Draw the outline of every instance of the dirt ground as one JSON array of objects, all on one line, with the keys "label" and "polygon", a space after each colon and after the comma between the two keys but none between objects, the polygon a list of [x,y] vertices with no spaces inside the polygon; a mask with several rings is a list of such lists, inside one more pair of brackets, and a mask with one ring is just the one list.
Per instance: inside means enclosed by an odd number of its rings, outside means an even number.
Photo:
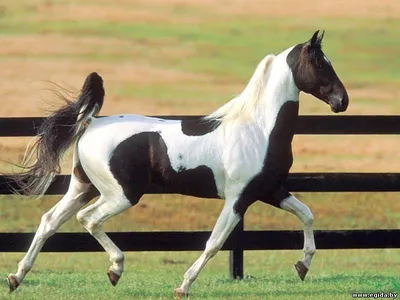
[{"label": "dirt ground", "polygon": [[[398,17],[400,13],[400,3],[395,0],[385,0],[381,1],[369,0],[353,0],[349,1],[345,0],[323,0],[318,2],[312,1],[304,1],[288,0],[276,1],[272,0],[260,1],[232,0],[234,1],[224,0],[221,1],[211,0],[200,1],[196,0],[192,1],[178,0],[152,0],[151,3],[163,4],[168,3],[171,5],[191,6],[204,9],[216,11],[220,14],[231,15],[254,15],[277,16],[302,16],[310,14],[312,16],[319,15],[325,17],[352,17],[385,18]],[[141,0],[140,3],[150,3],[147,1]],[[119,2],[129,3],[123,0]]]},{"label": "dirt ground", "polygon": [[[92,0],[84,2],[98,5],[91,5],[86,7],[78,4],[80,2],[71,3],[67,12],[56,5],[56,1],[46,1],[42,9],[44,13],[51,12],[50,18],[73,20],[82,19],[110,18],[112,20],[130,20],[143,21],[141,20],[162,22],[175,20],[175,18],[169,18],[167,14],[162,14],[164,18],[159,15],[156,9],[148,10],[149,7],[160,7],[173,9],[180,8],[190,8],[214,13],[220,16],[253,15],[278,16],[300,16],[309,15],[313,17],[317,16],[328,17],[396,18],[398,18],[400,11],[400,5],[398,1],[394,0],[384,0],[380,1],[370,0],[323,0],[318,2],[307,0],[299,2],[295,0],[283,0],[279,1],[269,0],[254,0],[250,1],[244,0],[206,0],[202,1],[198,0],[140,0],[136,1],[124,0],[110,1],[112,0],[94,1]],[[194,19],[181,17],[179,21],[185,20],[189,22]],[[126,9],[133,3],[136,8],[133,10]],[[108,9],[104,11],[104,5],[109,5]]]}]

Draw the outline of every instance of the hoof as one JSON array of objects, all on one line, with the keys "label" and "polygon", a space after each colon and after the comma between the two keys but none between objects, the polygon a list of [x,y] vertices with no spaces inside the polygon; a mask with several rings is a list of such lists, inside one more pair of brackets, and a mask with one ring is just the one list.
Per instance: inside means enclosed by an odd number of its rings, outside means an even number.
[{"label": "hoof", "polygon": [[184,292],[183,289],[179,288],[176,288],[174,291],[174,298],[179,300],[180,299],[185,299],[189,297],[189,294]]},{"label": "hoof", "polygon": [[19,285],[19,283],[14,275],[10,274],[7,278],[8,288],[9,286],[9,291],[10,293],[17,289]]},{"label": "hoof", "polygon": [[308,271],[308,269],[304,264],[303,262],[299,261],[294,265],[294,266],[298,274],[298,275],[303,282],[305,278]]},{"label": "hoof", "polygon": [[112,285],[115,286],[118,282],[121,276],[118,275],[111,270],[108,270],[107,274]]}]

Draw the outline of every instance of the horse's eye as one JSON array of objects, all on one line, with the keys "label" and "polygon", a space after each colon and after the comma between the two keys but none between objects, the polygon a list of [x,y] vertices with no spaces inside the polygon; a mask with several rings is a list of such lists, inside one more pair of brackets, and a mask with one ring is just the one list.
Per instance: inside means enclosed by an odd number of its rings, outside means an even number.
[{"label": "horse's eye", "polygon": [[325,64],[321,61],[317,61],[316,65],[317,69],[323,69],[324,65]]}]

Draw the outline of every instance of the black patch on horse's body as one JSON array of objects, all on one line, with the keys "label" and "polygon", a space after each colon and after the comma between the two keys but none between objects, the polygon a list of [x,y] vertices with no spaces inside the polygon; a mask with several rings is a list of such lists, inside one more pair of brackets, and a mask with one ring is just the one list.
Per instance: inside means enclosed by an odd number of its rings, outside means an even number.
[{"label": "black patch on horse's body", "polygon": [[273,129],[269,137],[269,141],[261,172],[252,179],[242,192],[238,200],[234,206],[235,212],[243,216],[249,206],[257,200],[279,207],[280,202],[289,195],[282,187],[282,184],[286,179],[293,162],[292,148],[291,145],[294,134],[295,127],[298,115],[298,102],[287,101],[280,109]]},{"label": "black patch on horse's body", "polygon": [[142,195],[149,191],[150,187],[155,185],[165,192],[187,195],[205,198],[219,198],[213,172],[208,166],[199,166],[193,169],[186,169],[181,166],[179,171],[175,171],[172,167],[168,156],[167,147],[163,139],[159,133],[155,132],[142,132],[126,139],[117,146],[112,155],[109,163],[111,171],[118,182],[122,187],[125,195],[133,205],[137,203]]},{"label": "black patch on horse's body", "polygon": [[299,61],[303,45],[304,44],[298,44],[290,51],[286,58],[286,61],[293,74],[294,74],[295,69],[296,65]]},{"label": "black patch on horse's body", "polygon": [[183,134],[190,136],[199,136],[204,135],[213,131],[218,128],[221,123],[221,121],[217,120],[205,120],[204,118],[200,117],[193,120],[182,120],[181,123],[182,130]]},{"label": "black patch on horse's body", "polygon": [[78,161],[73,170],[73,173],[77,180],[82,183],[91,184],[89,187],[88,191],[85,193],[81,199],[82,203],[87,203],[94,198],[100,195],[100,193],[96,187],[92,184],[89,178],[83,168],[81,163]]},{"label": "black patch on horse's body", "polygon": [[87,204],[89,202],[94,198],[100,195],[100,193],[98,189],[92,184],[91,184],[88,190],[83,196],[80,201],[83,203]]},{"label": "black patch on horse's body", "polygon": [[74,175],[80,182],[85,183],[91,183],[91,182],[87,175],[84,171],[81,163],[79,161],[75,166],[73,170],[73,173]]}]

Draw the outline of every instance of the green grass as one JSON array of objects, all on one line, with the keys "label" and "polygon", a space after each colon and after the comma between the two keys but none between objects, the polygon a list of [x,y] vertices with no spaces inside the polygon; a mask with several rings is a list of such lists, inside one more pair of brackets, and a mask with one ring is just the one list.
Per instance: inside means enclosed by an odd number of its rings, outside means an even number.
[{"label": "green grass", "polygon": [[[295,17],[233,16],[219,16],[218,11],[180,6],[159,5],[154,13],[169,15],[169,19],[198,18],[197,22],[130,21],[112,22],[108,20],[68,21],[47,19],[38,8],[41,4],[67,5],[72,2],[81,5],[89,5],[100,1],[27,1],[8,1],[5,13],[0,16],[0,38],[36,36],[46,41],[46,37],[53,35],[75,39],[78,45],[87,38],[99,38],[104,41],[124,41],[123,46],[77,46],[72,52],[65,48],[51,53],[28,51],[30,45],[22,44],[18,52],[0,54],[1,63],[14,62],[53,62],[55,73],[58,61],[68,62],[73,66],[90,62],[97,65],[114,64],[116,68],[138,64],[164,70],[177,70],[196,76],[187,79],[167,82],[153,78],[153,82],[132,84],[127,70],[126,79],[114,83],[112,76],[105,75],[107,94],[127,98],[151,100],[158,105],[168,106],[174,111],[182,111],[194,107],[210,111],[240,91],[250,77],[257,63],[268,53],[277,53],[290,46],[306,40],[317,29],[326,29],[324,49],[347,88],[391,89],[396,96],[400,80],[400,40],[398,36],[400,21],[395,19],[323,18],[316,16]],[[300,251],[258,251],[245,253],[245,272],[249,277],[241,282],[228,280],[228,253],[221,253],[207,265],[194,285],[191,299],[351,299],[351,292],[400,292],[400,250],[318,251],[306,282],[300,282],[292,266],[302,255]],[[4,285],[0,292],[0,299],[170,299],[174,288],[180,284],[183,274],[199,254],[198,252],[162,253],[127,253],[126,272],[116,288],[111,287],[105,274],[109,264],[106,253],[40,254],[35,267],[17,292],[9,296]],[[400,228],[400,205],[398,193],[300,193],[299,198],[309,205],[315,215],[315,229],[369,229]],[[156,196],[143,201],[136,207],[108,221],[105,226],[107,231],[140,230],[208,230],[212,228],[221,209],[222,201]],[[57,197],[45,197],[40,200],[30,200],[26,198],[2,196],[0,202],[0,232],[35,232],[42,214],[55,204]],[[249,209],[245,219],[247,229],[301,229],[301,224],[293,215],[258,203]],[[383,106],[388,113],[400,111],[400,102],[393,98],[375,100],[376,95],[353,97],[350,93],[352,105],[372,113]],[[23,254],[10,254],[0,253],[0,273],[4,277],[14,271]],[[323,153],[336,169],[336,163],[358,160],[357,154],[338,154]],[[84,231],[74,218],[62,227],[60,231]],[[296,156],[295,160],[305,165],[316,157],[315,153]],[[127,9],[155,9],[147,4],[126,4],[122,4]],[[315,111],[329,113],[328,107],[320,105]],[[302,106],[308,114],[312,105],[305,101]],[[319,143],[341,142],[329,137]]]},{"label": "green grass", "polygon": [[[221,17],[215,12],[187,7],[162,5],[156,8],[155,15],[164,13],[177,22],[132,20],[119,22],[100,19],[82,21],[54,20],[43,17],[42,12],[33,5],[20,5],[11,2],[7,11],[0,19],[0,38],[14,36],[26,37],[36,35],[46,40],[46,36],[53,34],[81,40],[91,37],[96,37],[105,40],[120,40],[126,43],[122,46],[91,47],[89,52],[87,48],[77,46],[72,53],[68,49],[53,53],[21,52],[0,54],[0,61],[24,61],[28,60],[53,62],[66,61],[79,65],[89,62],[100,63],[113,63],[121,65],[138,64],[164,69],[180,70],[188,73],[201,75],[197,79],[171,81],[167,84],[157,77],[150,83],[132,84],[127,76],[127,82],[111,82],[111,77],[106,78],[107,93],[114,96],[152,101],[158,105],[169,106],[174,110],[184,111],[184,107],[195,106],[202,107],[204,112],[209,112],[227,101],[242,90],[253,72],[257,64],[266,54],[279,52],[290,46],[306,40],[317,29],[326,29],[324,49],[346,87],[359,89],[371,87],[375,91],[371,97],[350,95],[349,113],[356,114],[358,110],[388,114],[400,112],[400,102],[396,99],[398,84],[400,80],[400,40],[398,36],[400,21],[390,18],[375,20],[356,18],[321,18],[316,16],[304,18],[300,17],[243,16]],[[312,101],[302,104],[301,113],[320,113],[329,114],[329,109]],[[385,101],[373,99],[379,96],[380,88],[384,92],[389,90],[389,99]],[[129,9],[152,9],[145,4],[125,5]],[[199,18],[197,22],[178,22],[182,16]],[[57,5],[68,5],[68,1],[53,1]],[[90,5],[95,2],[88,2],[81,5]],[[207,111],[203,107],[211,107]]]},{"label": "green grass", "polygon": [[172,106],[181,106],[188,102],[188,93],[198,94],[195,101],[199,104],[209,103],[217,100],[224,96],[222,91],[217,92],[208,87],[204,88],[201,84],[201,80],[198,80],[198,84],[192,83],[187,83],[183,86],[172,85],[168,84],[160,84],[155,87],[151,84],[138,86],[120,85],[115,85],[109,91],[116,95],[123,96],[139,97],[153,99],[157,103]]},{"label": "green grass", "polygon": [[[318,251],[314,258],[313,265],[305,281],[301,282],[297,277],[293,265],[301,256],[301,251],[245,251],[245,279],[241,281],[233,281],[228,278],[228,252],[221,252],[208,264],[191,288],[191,299],[351,299],[351,292],[400,292],[400,284],[398,272],[400,265],[399,250]],[[35,267],[15,294],[9,295],[3,290],[0,295],[7,299],[159,299],[172,299],[173,289],[181,284],[183,273],[198,256],[200,252],[189,252],[177,253],[159,252],[157,253],[127,253],[125,266],[126,270],[117,287],[111,286],[105,273],[109,265],[105,254],[93,254],[89,256],[81,253],[71,254],[41,254]],[[22,256],[19,254],[1,254],[0,271],[4,275],[15,269],[15,262]]]},{"label": "green grass", "polygon": [[[113,37],[135,41],[147,44],[151,53],[153,48],[171,45],[177,49],[182,48],[196,48],[192,55],[183,59],[179,57],[165,61],[162,56],[156,57],[148,57],[167,66],[172,66],[195,72],[226,76],[242,80],[248,79],[257,62],[268,53],[278,53],[293,44],[307,39],[313,30],[320,27],[322,23],[327,30],[325,52],[329,55],[337,70],[348,84],[366,84],[374,82],[387,83],[394,83],[399,81],[399,62],[396,58],[400,53],[399,40],[396,38],[400,25],[391,21],[384,21],[381,26],[368,29],[368,37],[365,33],[365,20],[350,21],[346,20],[341,21],[351,27],[336,28],[337,20],[315,20],[315,24],[309,24],[305,27],[297,27],[299,20],[288,19],[272,20],[254,19],[249,20],[225,22],[221,24],[215,23],[211,25],[202,24],[202,26],[171,24],[110,23],[105,21],[65,22],[34,22],[27,27],[25,23],[3,21],[1,34],[21,35],[39,33],[57,33],[74,36],[98,36],[104,38]],[[129,58],[129,54],[118,58],[118,55],[104,55],[100,54],[91,58],[103,60]],[[82,58],[87,59],[89,55],[83,55]],[[261,28],[265,34],[260,36]],[[242,26],[245,21],[246,27]]]},{"label": "green grass", "polygon": [[[400,229],[400,210],[399,193],[296,193],[296,196],[309,206],[314,215],[315,221],[314,226],[315,230],[340,229]],[[224,202],[220,200],[207,200],[176,195],[145,195],[138,205],[108,220],[105,224],[105,231],[140,231],[163,230],[212,230]],[[46,196],[41,199],[34,200],[26,197],[10,196],[0,196],[0,205],[0,232],[35,232],[40,222],[40,217],[53,206],[62,196]],[[250,207],[245,216],[245,229],[250,230],[301,230],[302,226],[298,218],[287,212],[265,204],[258,202]],[[68,232],[81,232],[85,230],[74,216],[58,230]],[[14,209],[17,202],[19,209]]]},{"label": "green grass", "polygon": [[[127,40],[146,48],[141,60],[190,71],[227,77],[240,82],[249,78],[257,62],[268,53],[278,53],[289,46],[303,41],[308,38],[315,29],[326,29],[325,50],[339,73],[348,86],[361,86],[374,83],[397,84],[400,79],[400,63],[397,58],[400,54],[400,41],[397,34],[400,29],[400,21],[391,19],[383,19],[373,23],[367,19],[359,19],[307,18],[307,22],[302,18],[281,18],[253,16],[236,17],[210,21],[206,19],[202,22],[191,24],[148,22],[125,22],[115,22],[104,20],[70,21],[37,20],[33,17],[40,14],[34,10],[26,10],[25,13],[7,14],[0,20],[1,35],[15,35],[46,34],[53,33],[76,37],[98,36],[105,39],[112,38]],[[101,49],[94,49],[94,55],[76,54],[71,58],[98,60],[124,60],[136,59],[123,49],[118,49],[113,53],[106,53]],[[168,46],[171,50],[191,49],[192,53],[185,57],[165,58],[158,50]],[[62,54],[61,58],[65,58],[66,54]],[[181,94],[189,94],[183,90]]]}]

